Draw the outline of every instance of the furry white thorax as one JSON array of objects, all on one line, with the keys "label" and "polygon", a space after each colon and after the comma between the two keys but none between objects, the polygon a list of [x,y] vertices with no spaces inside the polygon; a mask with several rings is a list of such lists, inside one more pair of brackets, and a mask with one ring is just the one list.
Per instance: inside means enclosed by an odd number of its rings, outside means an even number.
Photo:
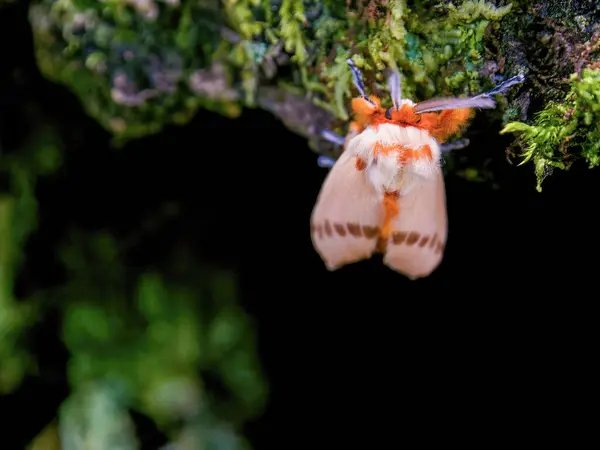
[{"label": "furry white thorax", "polygon": [[[385,192],[399,191],[401,195],[406,194],[416,186],[431,179],[439,169],[441,152],[438,143],[427,131],[408,126],[404,127],[391,124],[381,124],[375,128],[370,126],[349,141],[346,150],[366,161],[366,175],[377,191],[383,194]],[[398,155],[395,151],[385,155],[374,155],[374,148],[378,142],[384,145],[399,145],[416,150],[425,145],[430,147],[432,160],[422,159],[410,160],[404,166],[398,160]]]}]

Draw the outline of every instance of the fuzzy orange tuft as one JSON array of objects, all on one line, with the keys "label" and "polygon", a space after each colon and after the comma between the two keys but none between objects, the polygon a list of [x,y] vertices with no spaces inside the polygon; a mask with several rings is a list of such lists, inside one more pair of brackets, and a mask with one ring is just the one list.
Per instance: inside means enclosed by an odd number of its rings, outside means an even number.
[{"label": "fuzzy orange tuft", "polygon": [[362,124],[356,121],[352,121],[349,126],[349,132],[352,133],[358,134],[360,133],[364,130],[365,126]]},{"label": "fuzzy orange tuft", "polygon": [[377,122],[377,117],[381,116],[384,112],[381,107],[381,101],[375,96],[369,97],[370,102],[361,97],[353,98],[352,101],[352,109],[355,121],[361,125],[363,129],[367,126],[372,125]]},{"label": "fuzzy orange tuft", "polygon": [[381,101],[377,96],[371,95],[370,97],[369,95],[369,100],[374,104],[378,111],[379,110],[381,109]]},{"label": "fuzzy orange tuft", "polygon": [[391,114],[391,118],[393,122],[401,123],[413,126],[417,124],[420,120],[419,116],[414,111],[414,107],[407,104],[405,104],[398,110],[392,110]]},{"label": "fuzzy orange tuft", "polygon": [[379,106],[376,104],[374,105],[365,99],[361,97],[357,97],[352,99],[352,111],[358,116],[369,116],[379,111]]},{"label": "fuzzy orange tuft", "polygon": [[473,115],[473,110],[469,108],[463,108],[461,109],[457,109],[445,110],[440,113],[428,113],[421,115],[423,116],[421,122],[422,124],[438,142],[442,143],[452,136],[456,134],[466,125]]}]

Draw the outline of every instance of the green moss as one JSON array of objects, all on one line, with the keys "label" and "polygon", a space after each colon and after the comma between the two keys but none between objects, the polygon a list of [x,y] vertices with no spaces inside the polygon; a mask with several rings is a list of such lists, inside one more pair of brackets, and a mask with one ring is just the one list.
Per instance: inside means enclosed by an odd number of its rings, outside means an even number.
[{"label": "green moss", "polygon": [[284,41],[284,46],[285,50],[293,55],[292,60],[300,64],[304,64],[308,57],[306,38],[303,31],[303,24],[306,23],[306,17],[304,13],[304,6],[302,0],[283,0],[279,12],[280,17],[279,30],[279,34]]},{"label": "green moss", "polygon": [[[239,114],[241,105],[255,106],[258,89],[263,81],[276,75],[278,64],[291,65],[289,75],[275,77],[274,83],[283,89],[299,89],[314,103],[329,111],[342,120],[347,120],[347,102],[351,95],[351,76],[344,60],[351,56],[366,73],[368,89],[380,93],[386,91],[383,69],[398,67],[403,72],[403,94],[417,100],[436,94],[462,94],[481,90],[480,71],[484,64],[485,28],[507,15],[512,6],[496,7],[491,3],[479,0],[458,2],[456,6],[442,2],[416,1],[414,7],[408,8],[405,0],[372,0],[368,2],[337,0],[282,0],[276,9],[268,0],[182,0],[178,7],[152,1],[141,3],[130,1],[99,2],[42,0],[31,5],[30,16],[34,31],[38,64],[47,77],[70,87],[79,97],[87,112],[122,140],[157,132],[167,123],[185,123],[199,107],[214,109],[229,116]],[[191,82],[201,75],[205,76],[216,63],[220,65],[219,83]]]},{"label": "green moss", "polygon": [[536,114],[531,124],[520,122],[510,122],[500,133],[517,133],[523,149],[523,164],[529,161],[533,161],[537,180],[537,188],[540,192],[542,181],[552,168],[568,169],[575,160],[581,159],[587,163],[590,168],[598,166],[600,162],[600,70],[584,69],[580,78],[576,73],[570,77],[570,90],[563,102],[549,102],[544,109]]},{"label": "green moss", "polygon": [[286,44],[286,49],[294,54],[292,61],[297,63],[293,84],[302,88],[313,102],[344,121],[348,120],[348,102],[352,94],[352,77],[345,60],[350,56],[365,75],[367,90],[385,96],[387,89],[383,70],[387,68],[399,68],[403,76],[403,95],[418,100],[436,95],[462,94],[481,91],[484,79],[480,73],[485,64],[485,30],[492,22],[497,21],[509,13],[511,6],[495,7],[492,3],[479,1],[463,2],[456,6],[432,2],[415,2],[415,7],[409,8],[404,0],[358,2],[340,1],[327,1],[314,22],[300,26],[310,8],[317,8],[313,2],[304,2],[304,8],[295,7],[296,21],[290,18],[290,2],[284,2],[275,21],[286,32],[277,34]]}]

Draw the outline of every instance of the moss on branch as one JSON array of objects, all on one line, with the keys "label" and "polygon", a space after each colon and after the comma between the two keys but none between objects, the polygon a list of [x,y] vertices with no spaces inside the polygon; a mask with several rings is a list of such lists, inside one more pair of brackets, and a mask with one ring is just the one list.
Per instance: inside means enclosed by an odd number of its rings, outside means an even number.
[{"label": "moss on branch", "polygon": [[[233,117],[244,107],[269,107],[293,130],[305,135],[316,149],[318,132],[311,117],[314,105],[325,112],[336,131],[343,132],[352,90],[351,76],[345,62],[350,56],[364,72],[367,89],[386,98],[385,68],[400,68],[404,95],[417,101],[436,96],[477,94],[505,77],[521,73],[528,74],[526,85],[510,93],[501,103],[500,113],[487,113],[489,118],[507,123],[518,122],[539,128],[557,110],[570,108],[570,86],[569,76],[596,62],[599,5],[584,0],[521,0],[509,1],[459,0],[452,2],[429,0],[246,0],[158,1],[115,0],[103,2],[83,0],[33,1],[30,15],[35,35],[37,60],[44,75],[68,86],[78,95],[87,112],[122,140],[157,132],[168,123],[185,123],[198,108],[208,108]],[[567,168],[572,160],[560,156],[566,144],[548,153],[554,144],[548,140],[543,158],[532,156],[530,133],[521,137],[524,156],[538,166]],[[293,112],[285,105],[273,106],[275,96],[283,100],[305,98],[303,112]],[[578,128],[569,142],[575,144],[586,139]],[[588,162],[594,161],[590,145],[580,151]],[[270,97],[266,101],[259,96],[266,92]],[[506,131],[515,130],[520,126],[512,125]]]},{"label": "moss on branch", "polygon": [[519,137],[513,146],[521,156],[521,164],[532,162],[537,180],[537,190],[541,191],[542,181],[555,169],[567,169],[580,159],[593,168],[600,162],[599,149],[600,125],[600,72],[598,68],[598,51],[600,47],[600,23],[598,17],[600,6],[595,2],[568,0],[557,0],[548,2],[522,2],[518,15],[503,27],[503,40],[501,48],[506,59],[528,75],[529,90],[521,92],[506,111],[504,119],[506,125],[501,133],[513,133]]},{"label": "moss on branch", "polygon": [[[277,2],[252,0],[157,2],[116,1],[98,3],[82,0],[39,1],[31,6],[30,16],[35,36],[38,64],[45,75],[68,86],[77,94],[89,113],[115,134],[124,137],[135,137],[155,132],[169,122],[184,123],[198,107],[212,108],[229,115],[238,114],[240,106],[254,106],[259,86],[272,85],[301,92],[315,104],[342,120],[347,120],[347,102],[351,95],[351,76],[344,60],[351,55],[365,72],[369,89],[378,92],[386,91],[383,69],[398,66],[403,70],[405,95],[421,99],[436,94],[462,94],[479,91],[487,82],[480,72],[485,66],[485,29],[509,13],[511,4],[500,7],[480,0],[451,4],[420,2],[409,8],[404,0],[374,0],[367,2],[282,0]],[[209,86],[206,78],[217,66],[219,82]],[[292,70],[278,70],[286,65]]]},{"label": "moss on branch", "polygon": [[584,69],[580,78],[577,74],[573,74],[570,79],[570,91],[562,102],[549,102],[542,111],[535,114],[531,124],[520,122],[510,122],[504,128],[501,133],[518,133],[523,150],[523,159],[522,164],[531,160],[534,164],[537,181],[537,190],[541,191],[542,182],[553,168],[566,169],[577,159],[581,158],[592,168],[600,165],[600,70]]}]

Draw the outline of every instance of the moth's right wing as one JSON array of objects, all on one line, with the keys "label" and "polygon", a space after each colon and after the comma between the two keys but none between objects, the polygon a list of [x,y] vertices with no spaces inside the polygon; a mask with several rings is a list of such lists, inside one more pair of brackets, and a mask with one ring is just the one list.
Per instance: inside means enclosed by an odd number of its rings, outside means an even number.
[{"label": "moth's right wing", "polygon": [[348,151],[344,151],[328,174],[323,184],[311,216],[311,235],[313,244],[329,270],[335,270],[347,264],[370,258],[375,251],[383,218],[383,209],[378,194],[366,178],[364,171],[357,168],[356,157]]},{"label": "moth's right wing", "polygon": [[392,222],[393,231],[388,241],[384,258],[384,262],[388,267],[413,279],[425,277],[432,273],[438,266],[442,260],[447,238],[447,217],[444,179],[442,170],[438,168],[434,178],[417,187],[405,196],[398,199],[399,213]]}]

